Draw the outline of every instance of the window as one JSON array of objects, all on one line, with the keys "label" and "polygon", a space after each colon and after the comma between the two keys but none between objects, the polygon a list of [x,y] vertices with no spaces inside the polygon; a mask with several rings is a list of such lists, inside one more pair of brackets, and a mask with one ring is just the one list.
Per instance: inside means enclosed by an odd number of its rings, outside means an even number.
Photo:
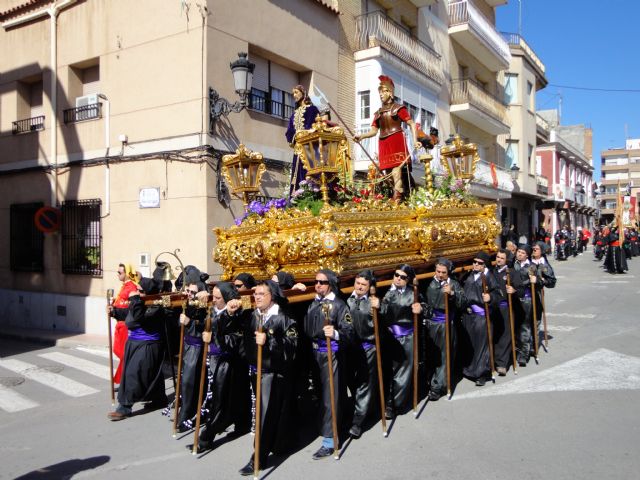
[{"label": "window", "polygon": [[101,226],[101,200],[97,199],[90,200],[68,201],[62,203],[62,272],[68,274],[95,275],[102,275],[102,262],[101,249],[102,245]]},{"label": "window", "polygon": [[534,149],[533,145],[529,144],[528,145],[528,152],[527,159],[529,166],[529,173],[531,174],[535,174],[535,170],[536,166],[534,162],[532,161],[533,159],[533,153]]},{"label": "window", "polygon": [[535,98],[533,90],[533,85],[532,83],[528,81],[527,84],[527,88],[528,106],[531,111],[535,111]]},{"label": "window", "polygon": [[507,140],[506,144],[505,159],[505,168],[509,168],[514,165],[518,165],[518,140]]},{"label": "window", "polygon": [[19,134],[34,131],[43,130],[45,117],[43,107],[43,86],[42,75],[36,75],[18,82],[17,91],[17,115],[18,119],[13,123],[12,130],[12,134]]},{"label": "window", "polygon": [[505,87],[504,85],[505,103],[508,104],[512,104],[517,103],[518,81],[518,74],[508,73],[505,76]]},{"label": "window", "polygon": [[359,103],[360,113],[360,120],[370,119],[371,115],[370,110],[370,91],[369,90],[363,91],[358,92]]},{"label": "window", "polygon": [[44,270],[43,265],[43,253],[44,237],[43,233],[36,229],[34,221],[35,213],[44,205],[41,203],[30,203],[28,204],[14,204],[10,206],[10,268],[12,271],[35,272],[41,272]]},{"label": "window", "polygon": [[65,109],[63,113],[63,118],[65,124],[94,119],[98,119],[102,117],[101,104],[98,95],[100,92],[100,70],[99,59],[95,58],[75,65],[69,68],[69,108]]},{"label": "window", "polygon": [[292,115],[295,108],[295,103],[291,91],[292,87],[300,83],[298,73],[263,57],[252,53],[249,58],[255,65],[253,76],[253,82],[251,92],[249,98],[249,108],[253,110],[279,117],[279,118],[288,119]]}]

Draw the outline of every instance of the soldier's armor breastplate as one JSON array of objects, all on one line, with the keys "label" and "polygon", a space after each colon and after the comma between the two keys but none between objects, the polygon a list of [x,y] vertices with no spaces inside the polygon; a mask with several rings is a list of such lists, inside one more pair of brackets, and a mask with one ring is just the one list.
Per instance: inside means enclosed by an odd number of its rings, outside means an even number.
[{"label": "soldier's armor breastplate", "polygon": [[378,126],[380,139],[385,138],[402,131],[402,121],[397,117],[398,111],[404,106],[394,103],[388,106],[384,106],[378,110]]}]

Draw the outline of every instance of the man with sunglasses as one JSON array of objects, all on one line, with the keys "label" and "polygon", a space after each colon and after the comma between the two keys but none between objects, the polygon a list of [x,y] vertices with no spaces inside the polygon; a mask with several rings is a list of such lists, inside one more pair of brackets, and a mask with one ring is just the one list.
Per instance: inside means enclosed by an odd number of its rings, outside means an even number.
[{"label": "man with sunglasses", "polygon": [[475,382],[476,386],[484,386],[487,379],[491,377],[489,355],[489,348],[486,323],[485,304],[499,301],[499,291],[494,278],[489,273],[490,257],[485,251],[480,251],[474,257],[472,270],[467,277],[464,283],[464,290],[468,303],[466,311],[462,316],[461,340],[465,343],[463,365],[463,375]]},{"label": "man with sunglasses", "polygon": [[[467,301],[464,291],[459,283],[449,276],[453,269],[453,264],[449,259],[441,258],[436,261],[434,278],[428,285],[426,293],[426,301],[432,313],[431,317],[426,320],[426,349],[427,376],[430,385],[428,399],[434,402],[447,393],[446,366],[446,353],[445,320],[449,321],[449,326],[453,325],[458,311],[465,307]],[[450,328],[450,368],[453,368],[456,348],[456,341],[455,328]],[[448,301],[448,319],[445,317],[445,301]]]},{"label": "man with sunglasses", "polygon": [[511,337],[508,300],[508,294],[512,294],[516,292],[511,285],[507,286],[507,273],[511,274],[508,263],[508,252],[504,249],[500,249],[496,255],[496,264],[491,272],[498,286],[500,293],[499,303],[493,313],[492,324],[494,328],[493,335],[496,370],[500,376],[505,376],[510,362],[511,354]]},{"label": "man with sunglasses", "polygon": [[426,311],[426,306],[421,297],[415,303],[412,285],[415,276],[415,271],[410,265],[404,264],[397,267],[393,279],[393,283],[382,300],[380,310],[381,317],[392,334],[387,348],[391,362],[391,371],[392,377],[387,394],[385,414],[388,420],[394,418],[397,413],[403,413],[408,410],[412,391],[413,360],[414,356],[413,347],[413,336],[419,334],[413,330],[413,315]]},{"label": "man with sunglasses", "polygon": [[[345,365],[344,358],[346,345],[351,340],[353,328],[349,309],[345,303],[339,296],[338,278],[332,270],[322,269],[317,272],[315,278],[315,288],[316,296],[314,300],[309,306],[304,319],[304,333],[310,340],[313,348],[312,357],[312,366],[316,374],[314,378],[320,378],[319,392],[321,397],[321,427],[322,445],[312,456],[315,461],[332,455],[339,445],[334,445],[332,423],[332,414],[329,379],[328,358],[328,349],[331,348],[333,364],[333,380],[335,387],[336,412],[338,429],[340,425],[340,417],[343,409],[340,400],[346,398]],[[329,318],[325,320],[325,312]]]}]

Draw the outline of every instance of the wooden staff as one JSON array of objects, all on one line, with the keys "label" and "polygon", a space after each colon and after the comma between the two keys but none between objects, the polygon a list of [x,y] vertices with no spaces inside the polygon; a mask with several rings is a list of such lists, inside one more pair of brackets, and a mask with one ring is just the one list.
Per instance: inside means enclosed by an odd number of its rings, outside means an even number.
[{"label": "wooden staff", "polygon": [[[262,370],[262,355],[263,345],[259,344],[257,346],[257,362],[256,385],[256,399],[255,418],[254,459],[254,479],[258,479],[260,468],[259,462],[260,456],[261,415],[261,392]],[[263,333],[264,313],[258,311],[258,333]]]},{"label": "wooden staff", "polygon": [[[178,420],[180,403],[181,384],[183,355],[184,349],[183,345],[184,341],[184,337],[185,325],[181,323],[180,332],[180,341],[178,363],[178,367],[177,382],[175,390],[175,415],[173,421],[173,425],[172,436],[175,438],[177,435]],[[185,314],[186,310],[186,299],[182,304],[182,314]]]},{"label": "wooden staff", "polygon": [[[200,378],[199,393],[197,405],[196,422],[194,436],[194,441],[192,450],[192,454],[194,455],[198,454],[199,433],[201,418],[201,407],[203,399],[204,388],[205,372],[207,369],[206,360],[208,353],[209,342],[204,342],[203,346],[202,361],[202,365]],[[212,305],[208,316],[205,322],[204,332],[210,333],[214,306]]]},{"label": "wooden staff", "polygon": [[[539,363],[538,356],[538,331],[536,298],[535,289],[535,283],[530,283],[531,294],[532,300],[532,316],[534,343],[534,358],[537,364]],[[529,275],[535,275],[535,267],[529,269]]]},{"label": "wooden staff", "polygon": [[[515,341],[514,322],[513,311],[512,298],[512,294],[508,293],[507,295],[508,299],[509,313],[509,317],[511,340],[512,360],[513,364],[513,368],[514,374],[518,375],[517,367]],[[507,287],[511,287],[510,278],[510,271],[507,266],[506,273],[506,283]]]},{"label": "wooden staff", "polygon": [[[377,370],[381,413],[381,421],[383,432],[383,436],[387,438],[388,434],[386,424],[384,391],[380,344],[378,317],[378,308],[372,308],[372,312],[374,328],[374,332],[376,351]],[[375,298],[376,289],[373,285],[370,288],[370,298]]]},{"label": "wooden staff", "polygon": [[[413,403],[414,417],[417,417],[418,412],[417,408],[418,402],[418,315],[420,314],[413,313],[413,388]],[[418,279],[414,277],[413,282],[413,298],[414,304],[419,302],[418,284]]]},{"label": "wooden staff", "polygon": [[110,387],[112,406],[115,406],[115,399],[114,376],[113,355],[113,351],[111,325],[111,316],[109,307],[111,307],[113,301],[114,289],[107,289],[106,293],[107,307],[107,317],[108,339],[109,356],[110,366],[109,374],[110,382]]},{"label": "wooden staff", "polygon": [[[487,333],[487,337],[489,352],[490,365],[492,381],[495,382],[495,377],[496,375],[494,361],[493,340],[491,332],[490,316],[489,311],[488,303],[483,301],[484,305]],[[483,293],[488,293],[487,288],[486,281],[486,277],[483,272],[481,276],[482,282]]]},{"label": "wooden staff", "polygon": [[[333,355],[331,343],[331,338],[327,336],[326,341],[328,361],[330,396],[332,420],[332,425],[334,448],[334,459],[339,460],[337,416],[336,414],[335,391],[333,365]],[[323,303],[321,308],[324,315],[324,325],[326,326],[330,325],[329,313],[331,309],[331,305],[328,303]]]},{"label": "wooden staff", "polygon": [[451,384],[451,363],[450,356],[451,358],[450,345],[450,334],[449,311],[449,294],[444,291],[445,321],[445,336],[446,368],[447,394],[449,401],[452,397]]},{"label": "wooden staff", "polygon": [[543,319],[543,324],[544,340],[545,350],[548,350],[548,339],[547,320],[546,313],[544,289],[543,287],[541,290],[541,303]]}]

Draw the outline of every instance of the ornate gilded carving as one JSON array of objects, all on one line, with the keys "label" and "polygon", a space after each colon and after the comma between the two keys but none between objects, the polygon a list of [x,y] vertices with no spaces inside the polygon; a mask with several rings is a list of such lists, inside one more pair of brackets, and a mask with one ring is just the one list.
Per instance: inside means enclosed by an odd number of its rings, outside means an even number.
[{"label": "ornate gilded carving", "polygon": [[218,244],[214,252],[214,260],[223,266],[222,279],[229,279],[241,272],[248,272],[259,278],[267,278],[279,270],[285,270],[299,277],[310,277],[320,268],[329,268],[340,274],[357,272],[363,268],[391,268],[400,263],[420,264],[442,256],[457,257],[468,256],[480,249],[496,251],[495,240],[501,228],[495,216],[495,205],[482,206],[478,204],[445,199],[435,207],[414,209],[385,202],[369,202],[355,206],[331,207],[316,218],[307,212],[286,211],[270,212],[265,216],[229,229],[217,229]]}]

